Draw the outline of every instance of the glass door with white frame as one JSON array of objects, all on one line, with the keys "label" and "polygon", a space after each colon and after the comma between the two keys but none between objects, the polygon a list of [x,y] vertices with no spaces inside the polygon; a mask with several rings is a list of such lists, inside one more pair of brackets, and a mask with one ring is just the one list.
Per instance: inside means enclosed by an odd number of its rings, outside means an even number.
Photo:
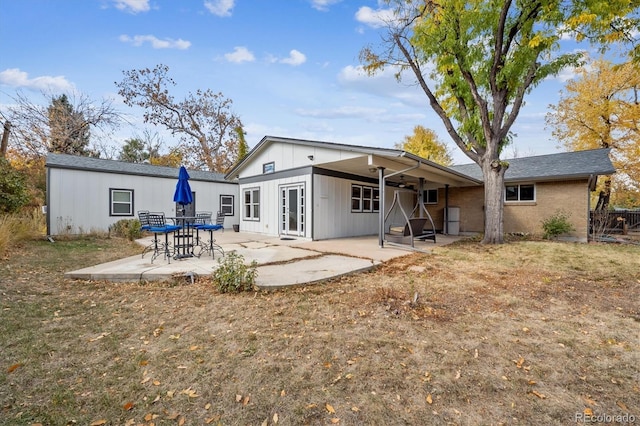
[{"label": "glass door with white frame", "polygon": [[305,203],[304,184],[280,186],[280,219],[281,225],[280,230],[282,235],[297,236],[304,236],[305,228]]}]

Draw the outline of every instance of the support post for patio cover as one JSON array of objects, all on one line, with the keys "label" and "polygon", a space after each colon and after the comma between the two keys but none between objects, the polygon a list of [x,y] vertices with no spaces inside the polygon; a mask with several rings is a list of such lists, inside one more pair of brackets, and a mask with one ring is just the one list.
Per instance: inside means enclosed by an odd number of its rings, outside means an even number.
[{"label": "support post for patio cover", "polygon": [[379,183],[379,247],[382,248],[384,247],[384,227],[385,205],[385,186],[384,171],[384,167],[378,167]]}]

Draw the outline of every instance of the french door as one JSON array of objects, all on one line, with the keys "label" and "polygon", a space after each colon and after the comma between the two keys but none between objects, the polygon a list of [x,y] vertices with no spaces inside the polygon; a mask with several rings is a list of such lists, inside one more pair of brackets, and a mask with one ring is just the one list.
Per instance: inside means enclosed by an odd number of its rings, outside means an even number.
[{"label": "french door", "polygon": [[304,236],[305,230],[305,215],[306,211],[305,198],[305,191],[304,184],[287,185],[280,186],[280,223],[280,233],[284,235],[297,236]]}]

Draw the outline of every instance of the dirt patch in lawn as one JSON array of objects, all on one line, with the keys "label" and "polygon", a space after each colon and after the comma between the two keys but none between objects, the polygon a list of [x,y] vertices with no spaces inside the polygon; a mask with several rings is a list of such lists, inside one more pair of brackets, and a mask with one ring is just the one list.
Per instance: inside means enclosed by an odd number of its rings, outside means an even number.
[{"label": "dirt patch in lawn", "polygon": [[633,246],[525,241],[489,247],[468,242],[438,249],[431,255],[411,254],[385,264],[374,271],[303,288],[232,295],[219,294],[207,279],[201,278],[194,285],[177,282],[149,284],[64,281],[63,272],[111,259],[137,247],[112,239],[27,244],[20,253],[0,263],[0,337],[0,415],[3,424],[168,424],[278,425],[513,424],[568,424],[591,415],[640,419],[640,248]]}]

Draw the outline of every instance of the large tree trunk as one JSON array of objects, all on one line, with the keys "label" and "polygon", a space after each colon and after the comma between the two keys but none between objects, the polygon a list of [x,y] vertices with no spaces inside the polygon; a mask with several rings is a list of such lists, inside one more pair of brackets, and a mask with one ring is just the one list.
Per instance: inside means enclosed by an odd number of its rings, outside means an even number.
[{"label": "large tree trunk", "polygon": [[508,166],[498,160],[481,160],[481,166],[483,170],[484,180],[484,200],[485,230],[484,237],[482,241],[483,244],[500,244],[504,242],[503,219],[503,215],[504,197],[503,193],[504,189],[504,175]]}]

